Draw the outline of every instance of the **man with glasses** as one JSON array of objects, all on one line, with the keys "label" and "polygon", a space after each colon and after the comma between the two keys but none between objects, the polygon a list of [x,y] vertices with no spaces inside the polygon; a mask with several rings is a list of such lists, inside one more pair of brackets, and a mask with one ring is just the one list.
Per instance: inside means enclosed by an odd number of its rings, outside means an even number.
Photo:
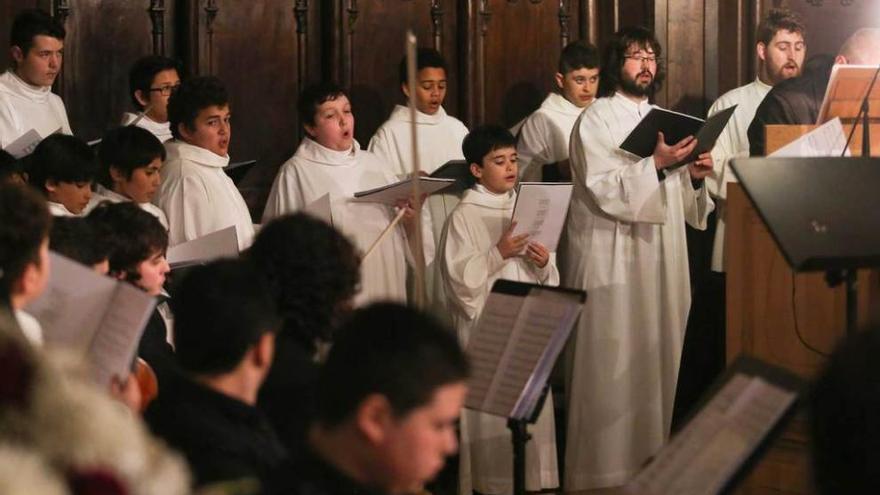
[{"label": "man with glasses", "polygon": [[65,134],[72,134],[65,107],[60,97],[51,92],[51,88],[62,67],[65,30],[62,24],[40,9],[29,9],[19,12],[12,24],[10,53],[13,66],[0,76],[0,148],[4,148],[33,128],[43,138],[59,131]]},{"label": "man with glasses", "polygon": [[663,80],[660,44],[651,32],[643,28],[625,28],[616,33],[606,49],[601,66],[599,98],[588,107],[575,124],[571,141],[570,161],[575,185],[560,254],[563,286],[584,289],[589,293],[573,341],[568,411],[564,490],[568,492],[622,486],[665,442],[669,433],[677,375],[690,299],[690,288],[685,223],[702,230],[713,205],[703,181],[712,171],[711,153],[704,153],[684,167],[669,168],[692,152],[696,144],[692,136],[668,146],[660,132],[652,157],[642,158],[619,149],[619,145],[653,107],[649,101]]},{"label": "man with glasses", "polygon": [[694,282],[696,287],[694,304],[689,319],[676,398],[674,425],[689,415],[690,410],[725,367],[725,285],[723,259],[725,224],[726,188],[728,183],[737,181],[728,165],[731,159],[749,156],[748,129],[757,108],[772,87],[781,82],[800,75],[806,52],[804,39],[805,27],[797,15],[787,10],[772,8],[767,17],[762,20],[757,29],[756,55],[759,63],[757,76],[753,82],[725,93],[710,107],[709,116],[736,105],[736,109],[712,151],[714,170],[705,183],[716,206],[716,220],[710,274],[701,266],[703,272]]},{"label": "man with glasses", "polygon": [[167,107],[170,96],[180,86],[180,64],[175,60],[163,56],[151,55],[142,58],[135,62],[130,71],[129,76],[130,96],[137,113],[124,113],[122,125],[135,125],[151,132],[163,143],[172,138],[168,116]]}]

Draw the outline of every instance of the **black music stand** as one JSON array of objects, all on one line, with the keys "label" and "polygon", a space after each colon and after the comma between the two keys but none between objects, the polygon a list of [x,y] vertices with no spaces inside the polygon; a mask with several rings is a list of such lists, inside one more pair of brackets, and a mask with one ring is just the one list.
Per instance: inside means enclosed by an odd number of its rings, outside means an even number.
[{"label": "black music stand", "polygon": [[856,330],[856,269],[880,266],[880,195],[877,190],[880,179],[880,159],[864,158],[750,158],[732,160],[732,167],[742,186],[791,268],[797,272],[824,271],[830,287],[845,282],[847,306],[846,326],[848,334]]}]

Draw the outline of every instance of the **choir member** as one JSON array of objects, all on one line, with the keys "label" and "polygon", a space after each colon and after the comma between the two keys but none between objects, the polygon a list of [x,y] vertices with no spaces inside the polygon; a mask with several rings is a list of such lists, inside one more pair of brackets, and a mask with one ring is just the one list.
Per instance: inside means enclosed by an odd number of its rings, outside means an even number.
[{"label": "choir member", "polygon": [[130,70],[129,75],[129,94],[137,113],[126,112],[123,116],[122,125],[134,125],[147,130],[163,143],[173,138],[168,117],[167,107],[170,96],[180,85],[180,74],[182,70],[179,62],[173,59],[158,55],[150,55],[137,60]]},{"label": "choir member", "polygon": [[574,41],[565,46],[560,55],[555,81],[559,92],[551,92],[545,99],[539,109],[526,118],[518,132],[517,150],[519,158],[519,173],[522,180],[531,181],[541,181],[545,165],[554,165],[558,170],[550,174],[569,180],[571,176],[569,161],[569,141],[575,121],[583,111],[594,99],[597,93],[599,81],[599,54],[595,46],[584,41]]},{"label": "choir member", "polygon": [[24,338],[36,346],[41,346],[43,342],[42,328],[34,317],[23,310],[26,305],[37,299],[44,290],[48,281],[50,268],[48,244],[51,219],[45,200],[29,188],[14,184],[0,184],[0,305],[11,309]]},{"label": "choir member", "polygon": [[453,335],[433,319],[412,309],[384,302],[359,310],[340,330],[319,377],[319,390],[316,417],[308,433],[308,443],[305,455],[282,473],[286,481],[270,493],[325,495],[361,493],[403,495],[423,492],[425,484],[441,470],[447,457],[457,451],[456,423],[466,395],[467,359]]},{"label": "choir member", "polygon": [[28,164],[26,168],[30,184],[46,196],[51,214],[58,216],[83,216],[91,198],[91,188],[97,172],[97,165],[94,153],[88,145],[80,139],[70,135],[54,134],[39,142],[32,155],[27,157]]},{"label": "choir member", "polygon": [[65,31],[61,23],[40,9],[27,9],[18,13],[12,23],[10,53],[13,66],[0,76],[0,148],[4,148],[30,130],[35,130],[44,138],[54,133],[72,134],[64,104],[60,97],[51,92],[51,88],[62,67]]},{"label": "choir member", "polygon": [[[516,139],[505,129],[498,126],[484,126],[473,130],[465,139],[462,148],[476,183],[466,191],[448,219],[441,244],[441,270],[449,300],[449,304],[461,343],[465,346],[475,327],[494,281],[504,279],[554,286],[559,285],[559,274],[549,251],[539,243],[529,241],[528,234],[512,235],[515,225],[511,219],[516,198],[517,162]],[[512,445],[505,418],[474,411],[465,411],[462,423],[462,441],[460,479],[460,493],[468,495],[474,491],[489,495],[501,495],[513,492]],[[552,396],[548,395],[536,424],[531,429],[532,439],[527,445],[526,489],[533,491],[559,487]]]},{"label": "choir member", "polygon": [[49,249],[54,252],[91,268],[96,272],[105,276],[109,271],[109,261],[110,251],[108,243],[103,241],[94,225],[85,218],[79,217],[56,217],[53,221],[49,236],[50,240]]},{"label": "choir member", "polygon": [[115,203],[133,201],[140,207],[157,218],[167,231],[168,221],[163,210],[151,203],[161,183],[160,169],[166,157],[165,149],[159,140],[147,130],[137,127],[125,126],[109,130],[104,135],[99,148],[98,155],[99,166],[97,183],[88,208],[90,210],[103,201]]},{"label": "choir member", "polygon": [[[144,416],[152,432],[185,455],[191,468],[196,486],[226,481],[267,481],[286,457],[286,452],[265,417],[255,406],[259,388],[266,376],[272,361],[275,334],[280,321],[261,275],[246,259],[216,261],[192,269],[179,284],[171,301],[175,319],[175,356],[182,373],[162,386],[156,400],[151,403]],[[264,493],[257,484],[254,492]]]},{"label": "choir member", "polygon": [[12,183],[22,185],[27,184],[27,175],[24,170],[23,162],[17,159],[7,152],[1,149],[0,150],[0,183]]},{"label": "choir member", "polygon": [[[461,143],[468,131],[462,122],[447,114],[443,106],[448,86],[446,61],[438,51],[428,48],[420,48],[416,55],[416,89],[415,96],[416,114],[415,118],[420,169],[428,175],[449,161],[463,159],[461,152]],[[369,144],[369,150],[377,155],[398,179],[411,175],[413,169],[412,120],[410,109],[403,105],[396,105],[386,122],[378,129]],[[427,198],[426,205],[430,221],[434,241],[438,244],[446,218],[458,202],[458,195],[454,193],[439,193]],[[439,318],[445,313],[445,298],[436,265],[432,263],[426,267],[426,284],[428,301]],[[405,57],[399,64],[399,82],[401,90],[407,98],[411,97],[408,81],[407,62]]]},{"label": "choir member", "polygon": [[164,211],[168,220],[170,246],[176,245],[234,225],[237,233],[239,248],[244,249],[251,244],[254,232],[251,216],[243,198],[230,177],[222,170],[230,163],[228,152],[232,130],[230,121],[231,115],[227,91],[218,78],[208,76],[189,79],[183,82],[168,102],[168,115],[174,139],[165,143],[167,158],[161,172],[164,179],[152,201]]},{"label": "choir member", "polygon": [[[354,193],[396,182],[396,176],[375,154],[362,149],[353,137],[355,121],[347,93],[333,83],[320,83],[307,87],[300,96],[297,109],[306,134],[295,153],[280,169],[272,187],[263,216],[263,223],[283,214],[305,210],[329,193],[331,224],[346,235],[361,252],[366,252],[394,218],[392,209],[382,204],[352,201]],[[361,292],[354,298],[357,305],[377,300],[406,301],[406,263],[412,259],[406,242],[407,232],[413,229],[414,212],[409,205],[399,205],[407,209],[402,229],[399,225],[361,264]],[[426,262],[432,261],[434,244],[431,236],[425,236]]]},{"label": "choir member", "polygon": [[669,433],[677,375],[690,299],[690,288],[685,223],[703,230],[713,205],[702,180],[712,171],[711,154],[703,153],[695,162],[673,170],[665,170],[691,153],[696,145],[692,135],[670,146],[659,132],[654,154],[644,159],[619,149],[619,145],[653,107],[648,101],[662,81],[661,47],[652,33],[644,28],[624,28],[613,36],[604,54],[599,97],[577,120],[572,137],[571,156],[574,190],[560,252],[563,286],[585,289],[589,295],[575,331],[567,432],[564,488],[573,491],[622,485],[663,445]]}]

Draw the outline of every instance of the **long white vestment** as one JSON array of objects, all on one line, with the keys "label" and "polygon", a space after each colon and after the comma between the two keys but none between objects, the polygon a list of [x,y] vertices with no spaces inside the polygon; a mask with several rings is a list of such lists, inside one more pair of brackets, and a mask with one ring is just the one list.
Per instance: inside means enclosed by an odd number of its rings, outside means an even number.
[{"label": "long white vestment", "polygon": [[[282,165],[272,187],[263,215],[264,224],[277,216],[302,210],[329,192],[333,226],[345,234],[358,250],[365,253],[395,217],[390,207],[381,204],[356,202],[352,200],[355,192],[394,183],[397,179],[377,158],[374,154],[363,150],[356,141],[350,151],[341,152],[329,149],[306,136],[291,158]],[[406,303],[406,257],[407,249],[404,228],[399,224],[394,230],[361,265],[361,292],[355,297],[355,304],[359,306],[384,299]],[[429,236],[425,242],[433,247],[433,241]],[[426,260],[433,259],[433,248],[429,258],[426,253]]]},{"label": "long white vestment", "polygon": [[170,122],[160,123],[154,121],[145,115],[142,117],[138,114],[127,112],[123,114],[121,125],[127,126],[137,121],[136,126],[149,131],[163,143],[172,139],[173,137],[170,128]]},{"label": "long white vestment", "polygon": [[660,182],[652,156],[642,159],[619,149],[619,145],[652,107],[645,99],[639,104],[618,93],[611,97],[597,99],[579,118],[572,137],[571,155],[574,189],[566,227],[559,251],[563,286],[587,290],[587,300],[576,329],[570,380],[564,490],[573,491],[621,485],[636,473],[646,459],[658,451],[668,436],[684,333],[690,302],[690,288],[685,223],[705,230],[706,219],[713,206],[705,186],[695,192],[686,166],[669,173]]},{"label": "long white vestment", "polygon": [[254,233],[253,223],[247,205],[232,180],[223,169],[229,162],[229,156],[220,156],[206,149],[176,140],[165,142],[167,157],[161,170],[162,182],[153,202],[165,212],[169,227],[169,246],[192,240],[222,229],[235,225],[240,249],[244,250],[252,244]]},{"label": "long white vestment", "polygon": [[714,166],[713,174],[705,180],[717,209],[717,222],[712,254],[711,269],[717,272],[724,272],[724,255],[726,191],[728,183],[737,181],[729,165],[731,159],[748,157],[750,150],[748,135],[748,128],[754,118],[757,108],[772,87],[756,78],[754,82],[734,89],[719,97],[709,110],[709,117],[734,105],[738,105],[712,151]]},{"label": "long white vestment", "polygon": [[[441,244],[441,270],[449,300],[450,310],[462,344],[466,345],[471,332],[474,328],[494,282],[499,279],[505,279],[554,286],[559,284],[559,275],[553,257],[544,268],[539,268],[522,257],[503,259],[496,246],[503,232],[509,227],[516,198],[515,192],[497,196],[479,185],[465,191],[461,201],[449,217]],[[511,434],[503,418],[465,409],[461,420],[460,477],[460,494],[469,495],[475,490],[483,494],[500,495],[513,493]],[[528,428],[534,437],[527,445],[526,487],[532,491],[559,487],[552,395],[548,396],[537,422]]]},{"label": "long white vestment", "polygon": [[[101,184],[96,184],[89,203],[85,209],[85,214],[91,212],[95,207],[104,202],[117,203],[132,202],[132,199],[127,197],[112,190],[108,189]],[[151,203],[136,203],[140,208],[156,217],[167,231],[169,227],[167,218],[163,210],[157,206]]]},{"label": "long white vestment", "polygon": [[528,181],[540,181],[542,177],[543,165],[567,161],[569,157],[569,142],[573,127],[575,122],[584,109],[573,104],[561,95],[556,93],[550,93],[543,102],[540,107],[525,120],[519,131],[517,146],[519,173],[521,180]]},{"label": "long white vestment", "polygon": [[10,69],[0,76],[0,148],[6,147],[29,130],[34,129],[44,138],[60,129],[63,134],[72,134],[65,107],[60,97],[51,92],[51,87],[39,87],[28,84],[21,79]]},{"label": "long white vestment", "polygon": [[[464,158],[461,144],[469,130],[459,120],[448,115],[442,107],[433,115],[416,111],[416,119],[418,138],[418,154],[422,171],[429,174],[450,160],[460,160]],[[369,144],[369,150],[377,155],[389,170],[400,179],[407,177],[412,174],[412,155],[411,116],[408,106],[397,105],[387,120],[376,132]],[[459,201],[459,195],[455,193],[439,193],[429,197],[425,203],[435,242],[439,244],[444,224],[448,216]],[[446,313],[446,300],[436,263],[426,265],[426,292],[430,306],[438,316],[443,317]]]}]

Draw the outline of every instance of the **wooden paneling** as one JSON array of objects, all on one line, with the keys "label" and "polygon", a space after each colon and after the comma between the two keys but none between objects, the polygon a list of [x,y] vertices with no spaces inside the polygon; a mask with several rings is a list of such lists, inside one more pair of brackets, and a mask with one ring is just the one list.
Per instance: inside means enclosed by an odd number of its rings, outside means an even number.
[{"label": "wooden paneling", "polygon": [[67,3],[65,26],[67,30],[65,46],[64,66],[59,81],[60,93],[64,99],[71,125],[76,135],[88,140],[100,137],[105,129],[120,122],[121,114],[131,108],[128,92],[128,71],[132,62],[141,56],[153,53],[152,24],[148,9],[150,2],[145,0],[122,2],[110,0],[72,0]]},{"label": "wooden paneling", "polygon": [[404,103],[398,76],[398,65],[405,53],[404,46],[407,29],[412,29],[421,47],[434,47],[443,54],[449,67],[447,93],[445,107],[450,114],[460,116],[458,109],[460,79],[456,69],[459,62],[456,46],[456,23],[458,3],[452,0],[415,1],[411,0],[394,0],[368,2],[352,0],[333,1],[332,23],[338,35],[330,37],[332,60],[329,76],[350,89],[354,113],[356,118],[355,137],[365,147],[377,128],[384,122],[395,104]]},{"label": "wooden paneling", "polygon": [[824,53],[837,53],[840,47],[849,35],[857,29],[864,27],[877,27],[880,22],[880,3],[875,0],[789,0],[784,3],[791,9],[802,14],[806,25],[807,31],[806,39],[808,47],[808,55]]}]

